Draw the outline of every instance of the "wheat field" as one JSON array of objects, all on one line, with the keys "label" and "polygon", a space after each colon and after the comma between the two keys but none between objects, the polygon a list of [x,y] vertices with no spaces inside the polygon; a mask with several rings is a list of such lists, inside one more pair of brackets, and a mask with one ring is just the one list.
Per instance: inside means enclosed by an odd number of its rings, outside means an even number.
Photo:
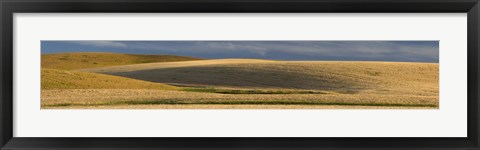
[{"label": "wheat field", "polygon": [[[42,108],[49,109],[185,109],[435,109],[439,108],[438,91],[438,63],[384,62],[324,61],[281,61],[250,59],[221,59],[205,60],[195,59],[171,62],[121,63],[113,64],[102,67],[87,67],[80,65],[73,67],[59,67],[58,64],[42,66]],[[49,69],[45,66],[57,66]]]},{"label": "wheat field", "polygon": [[223,94],[161,90],[127,89],[75,89],[71,90],[46,90],[42,91],[42,108],[87,106],[92,107],[97,106],[142,105],[168,105],[198,105],[202,104],[217,105],[305,105],[302,107],[307,108],[317,105],[332,105],[355,106],[372,106],[377,107],[381,106],[392,107],[437,107],[437,102],[434,96],[407,96],[370,94],[366,93],[360,94],[343,94],[339,93],[331,94]]},{"label": "wheat field", "polygon": [[157,62],[168,62],[179,61],[200,60],[199,58],[187,57],[183,56],[165,55],[150,55],[128,54],[115,53],[103,52],[72,52],[68,53],[64,53],[46,54],[42,55],[41,60],[41,67],[51,69],[72,70],[86,68],[91,68],[122,65],[135,64]]}]

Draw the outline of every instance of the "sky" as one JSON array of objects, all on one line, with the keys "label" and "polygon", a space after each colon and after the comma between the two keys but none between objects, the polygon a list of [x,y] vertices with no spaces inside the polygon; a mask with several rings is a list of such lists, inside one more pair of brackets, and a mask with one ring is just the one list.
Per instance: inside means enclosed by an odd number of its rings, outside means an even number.
[{"label": "sky", "polygon": [[41,41],[41,50],[42,54],[74,52],[109,52],[133,54],[162,54],[186,56],[214,59],[223,58],[250,58],[280,60],[321,60],[328,61],[332,60],[341,61],[389,61],[412,62],[433,62],[438,63],[439,59],[439,41],[101,41],[84,40],[80,41]]}]

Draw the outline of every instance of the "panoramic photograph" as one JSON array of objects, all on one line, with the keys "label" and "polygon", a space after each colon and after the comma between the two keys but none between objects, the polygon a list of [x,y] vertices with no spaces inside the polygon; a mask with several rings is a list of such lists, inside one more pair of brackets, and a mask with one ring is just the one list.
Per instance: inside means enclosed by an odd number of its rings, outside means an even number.
[{"label": "panoramic photograph", "polygon": [[41,109],[439,109],[439,41],[266,41],[118,41],[88,40],[62,41],[41,41]]}]

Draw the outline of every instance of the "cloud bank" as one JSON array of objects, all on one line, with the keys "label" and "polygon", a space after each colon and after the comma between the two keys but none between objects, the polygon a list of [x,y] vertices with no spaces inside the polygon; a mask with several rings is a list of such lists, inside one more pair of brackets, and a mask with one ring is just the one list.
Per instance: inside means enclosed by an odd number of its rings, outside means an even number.
[{"label": "cloud bank", "polygon": [[140,54],[166,54],[188,56],[207,58],[253,58],[283,60],[339,60],[362,61],[396,61],[419,62],[438,62],[439,56],[439,41],[42,41],[42,54],[68,52],[110,52]]}]

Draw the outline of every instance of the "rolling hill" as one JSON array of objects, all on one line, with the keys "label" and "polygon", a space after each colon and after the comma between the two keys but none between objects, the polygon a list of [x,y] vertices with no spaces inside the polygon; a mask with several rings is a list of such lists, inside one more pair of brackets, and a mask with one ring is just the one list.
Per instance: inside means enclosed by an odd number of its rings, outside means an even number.
[{"label": "rolling hill", "polygon": [[241,59],[219,59],[215,60],[188,61],[180,62],[154,63],[87,69],[82,70],[99,73],[120,76],[142,80],[182,86],[205,87],[239,88],[254,89],[293,89],[334,91],[344,93],[352,93],[364,91],[368,91],[410,94],[422,94],[433,95],[438,94],[438,64],[434,63],[385,62],[349,62],[321,61],[276,61]]},{"label": "rolling hill", "polygon": [[202,60],[195,58],[179,56],[151,55],[138,55],[107,53],[66,53],[42,55],[42,108],[170,108],[174,109],[183,108],[246,108],[250,109],[283,108],[311,108],[362,108],[438,108],[439,104],[438,95],[438,63],[384,62],[314,61],[280,61],[253,59],[222,59]]},{"label": "rolling hill", "polygon": [[202,60],[199,58],[187,57],[183,56],[165,55],[150,55],[128,54],[115,53],[99,52],[74,52],[70,53],[42,54],[41,62],[42,68],[54,69],[69,70],[79,69],[86,68],[91,68],[111,66],[124,65],[145,63],[158,62],[188,61],[195,60]]}]

